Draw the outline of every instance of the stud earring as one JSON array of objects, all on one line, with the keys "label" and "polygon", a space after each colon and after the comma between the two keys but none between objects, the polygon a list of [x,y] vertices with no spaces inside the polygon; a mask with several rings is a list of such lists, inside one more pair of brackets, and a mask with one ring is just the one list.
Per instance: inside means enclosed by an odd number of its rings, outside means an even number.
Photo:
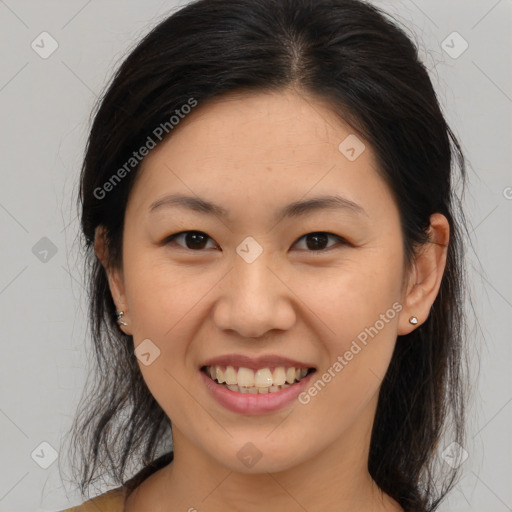
[{"label": "stud earring", "polygon": [[124,321],[122,319],[123,315],[124,317],[124,312],[122,311],[118,311],[120,312],[116,312],[116,316],[117,322],[119,325],[127,326],[128,324]]},{"label": "stud earring", "polygon": [[413,316],[412,315],[409,319],[409,323],[413,325],[417,325],[418,324],[418,320],[417,317]]}]

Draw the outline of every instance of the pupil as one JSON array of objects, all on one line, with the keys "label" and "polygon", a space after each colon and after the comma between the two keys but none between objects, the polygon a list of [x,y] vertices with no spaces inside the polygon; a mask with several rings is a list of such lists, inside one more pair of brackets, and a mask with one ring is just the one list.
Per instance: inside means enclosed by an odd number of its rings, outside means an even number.
[{"label": "pupil", "polygon": [[[318,247],[324,245],[327,241],[327,236],[328,235],[319,233],[317,234],[308,235],[307,239],[308,243],[307,242],[308,249],[321,249],[324,247]],[[310,240],[314,240],[314,243],[309,243]]]},{"label": "pupil", "polygon": [[[186,244],[188,248],[193,249],[199,249],[203,248],[206,244],[206,236],[204,236],[204,234],[197,232],[190,232],[192,233],[187,233],[186,238]],[[192,247],[188,247],[191,243]]]}]

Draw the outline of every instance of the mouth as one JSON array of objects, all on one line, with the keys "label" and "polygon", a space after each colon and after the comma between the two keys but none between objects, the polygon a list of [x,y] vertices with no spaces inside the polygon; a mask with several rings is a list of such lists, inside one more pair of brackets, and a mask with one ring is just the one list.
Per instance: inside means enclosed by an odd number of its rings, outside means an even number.
[{"label": "mouth", "polygon": [[201,367],[202,372],[215,383],[232,392],[244,394],[268,394],[280,392],[287,388],[292,387],[308,377],[312,373],[316,371],[315,367],[293,366],[287,365],[250,368],[244,366],[212,364]]},{"label": "mouth", "polygon": [[254,358],[238,354],[230,354],[203,361],[198,370],[207,391],[214,400],[224,408],[236,413],[246,415],[253,415],[273,413],[293,404],[299,395],[308,385],[317,369],[312,365],[277,355],[270,354]]}]

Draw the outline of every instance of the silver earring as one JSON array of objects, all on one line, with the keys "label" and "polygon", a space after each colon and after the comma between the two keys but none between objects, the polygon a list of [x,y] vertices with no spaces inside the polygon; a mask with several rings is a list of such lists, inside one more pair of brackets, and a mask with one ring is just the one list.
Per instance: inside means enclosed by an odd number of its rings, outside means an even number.
[{"label": "silver earring", "polygon": [[116,316],[117,322],[119,325],[127,326],[127,324],[125,321],[121,320],[124,315],[124,312],[122,311],[118,311],[120,312],[116,312]]},{"label": "silver earring", "polygon": [[409,319],[409,323],[413,325],[417,325],[418,324],[418,320],[417,317],[413,316],[412,315]]}]

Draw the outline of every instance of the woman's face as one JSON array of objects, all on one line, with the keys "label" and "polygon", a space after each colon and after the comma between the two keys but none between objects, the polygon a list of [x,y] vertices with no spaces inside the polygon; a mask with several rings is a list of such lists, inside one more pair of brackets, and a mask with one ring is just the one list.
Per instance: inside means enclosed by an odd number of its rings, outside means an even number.
[{"label": "woman's face", "polygon": [[[402,308],[407,279],[404,270],[403,242],[398,209],[387,186],[376,170],[376,159],[371,147],[335,116],[323,102],[291,92],[228,96],[196,108],[174,128],[172,136],[146,156],[128,202],[125,219],[122,270],[109,277],[117,306],[125,311],[125,332],[132,334],[144,381],[173,424],[176,458],[188,448],[216,463],[240,472],[281,471],[324,454],[359,461],[368,443],[380,386],[391,359],[397,335],[406,333],[409,312]],[[212,380],[205,365],[229,381],[231,389]],[[281,386],[302,377],[308,369],[315,369],[297,384]],[[171,195],[191,198],[172,202]]]}]

